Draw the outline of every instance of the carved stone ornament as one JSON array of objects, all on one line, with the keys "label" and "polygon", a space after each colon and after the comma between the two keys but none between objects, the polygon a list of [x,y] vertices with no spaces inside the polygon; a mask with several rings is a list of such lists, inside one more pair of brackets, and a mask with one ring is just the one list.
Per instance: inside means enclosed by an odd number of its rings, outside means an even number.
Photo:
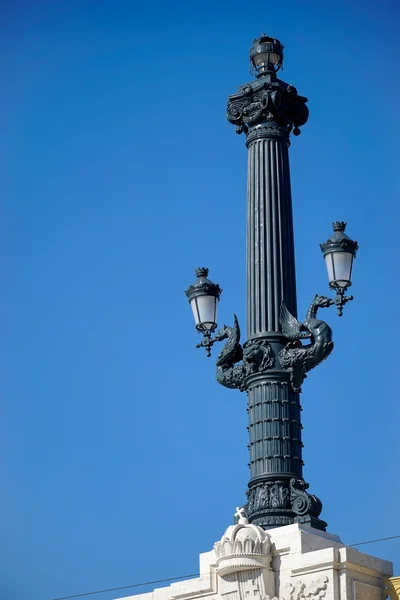
[{"label": "carved stone ornament", "polygon": [[[317,317],[318,308],[331,306],[335,301],[324,296],[316,295],[309,308],[303,323],[299,322],[294,316],[290,314],[285,304],[281,305],[280,323],[284,334],[290,341],[279,353],[279,360],[282,368],[290,372],[291,384],[294,392],[301,392],[301,385],[306,377],[306,373],[318,365],[329,356],[333,349],[332,331],[328,324]],[[311,338],[311,343],[303,346],[300,339]]]},{"label": "carved stone ornament", "polygon": [[297,136],[300,132],[299,127],[307,122],[309,112],[306,104],[307,98],[298,95],[295,87],[280,80],[275,75],[268,75],[250,83],[240,86],[237,93],[230,96],[228,100],[227,113],[227,120],[235,125],[237,133],[248,133],[250,128],[262,123],[276,123],[285,128],[286,134],[294,127],[293,133]]},{"label": "carved stone ornament", "polygon": [[288,583],[282,595],[272,598],[266,596],[265,600],[301,600],[311,598],[318,600],[324,598],[326,595],[326,591],[328,586],[329,578],[325,576],[307,586],[300,581],[296,581],[294,584]]},{"label": "carved stone ornament", "polygon": [[216,364],[217,368],[216,378],[219,383],[225,387],[238,389],[242,391],[245,389],[245,379],[250,375],[264,372],[274,366],[275,361],[271,347],[266,338],[253,338],[247,341],[242,348],[240,341],[240,327],[235,314],[233,327],[224,325],[215,335],[215,341],[220,341],[227,339],[226,343],[218,356]]},{"label": "carved stone ornament", "polygon": [[244,509],[237,509],[236,517],[239,515],[239,523],[229,526],[222,537],[222,539],[214,544],[214,550],[218,566],[217,571],[219,576],[224,576],[234,572],[252,569],[269,568],[272,560],[270,536],[260,527],[249,524],[246,517],[244,517]]}]

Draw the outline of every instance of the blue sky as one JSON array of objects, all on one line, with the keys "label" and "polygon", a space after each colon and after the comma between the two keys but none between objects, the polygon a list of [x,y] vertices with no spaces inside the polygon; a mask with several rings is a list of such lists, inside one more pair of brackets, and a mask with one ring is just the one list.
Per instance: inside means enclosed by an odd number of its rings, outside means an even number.
[{"label": "blue sky", "polygon": [[[302,389],[305,477],[324,504],[323,517],[346,544],[400,534],[398,515],[399,477],[398,327],[399,279],[397,274],[399,205],[398,116],[399,7],[396,1],[315,1],[251,4],[233,1],[153,2],[68,0],[2,3],[1,5],[1,181],[2,309],[0,451],[2,542],[0,549],[0,588],[6,600],[41,600],[198,571],[198,553],[209,550],[232,519],[235,507],[243,502],[248,479],[245,395],[219,387],[214,378],[215,363],[194,347],[198,340],[183,290],[194,280],[194,267],[209,265],[211,278],[221,284],[220,322],[230,322],[234,311],[245,322],[245,228],[246,142],[225,119],[226,100],[248,79],[248,48],[262,31],[281,39],[285,47],[285,67],[281,77],[309,98],[310,120],[291,147],[299,315],[303,314],[315,292],[327,294],[327,277],[318,245],[330,235],[332,220],[347,220],[349,235],[359,241],[352,292],[356,298],[340,320],[333,309],[326,316],[334,331],[335,349],[331,357],[309,376]],[[400,540],[361,547],[364,551],[393,561],[400,574]],[[101,600],[126,595],[128,591],[93,596]]]}]

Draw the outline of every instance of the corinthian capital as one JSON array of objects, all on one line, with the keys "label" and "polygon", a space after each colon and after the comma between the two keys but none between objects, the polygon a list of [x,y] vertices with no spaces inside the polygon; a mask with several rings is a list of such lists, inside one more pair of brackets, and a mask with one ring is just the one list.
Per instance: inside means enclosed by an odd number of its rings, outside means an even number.
[{"label": "corinthian capital", "polygon": [[239,87],[237,93],[230,96],[228,100],[227,115],[228,121],[235,125],[237,133],[248,132],[251,128],[260,124],[273,123],[284,128],[289,132],[293,129],[293,135],[299,135],[300,131],[299,127],[307,122],[309,112],[306,103],[308,98],[298,95],[296,88],[292,85],[288,84],[277,78],[276,74],[282,66],[283,58],[283,45],[276,39],[263,34],[254,41],[250,53],[251,72],[256,75],[257,79]]},{"label": "corinthian capital", "polygon": [[296,88],[283,82],[271,74],[262,78],[239,87],[238,92],[228,97],[227,118],[229,122],[235,125],[238,133],[247,132],[250,128],[262,123],[275,123],[286,128],[290,132],[293,128],[293,134],[297,136],[300,132],[299,127],[307,122],[309,113],[306,103],[308,98],[298,95]]}]

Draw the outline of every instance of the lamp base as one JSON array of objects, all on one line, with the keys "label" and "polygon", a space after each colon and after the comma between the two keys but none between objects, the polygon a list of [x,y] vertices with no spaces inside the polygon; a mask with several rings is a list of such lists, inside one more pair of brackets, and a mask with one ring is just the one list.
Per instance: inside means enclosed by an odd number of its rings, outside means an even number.
[{"label": "lamp base", "polygon": [[309,486],[303,479],[288,475],[278,476],[272,477],[267,475],[265,479],[261,477],[254,481],[250,481],[247,494],[248,502],[244,508],[250,523],[267,529],[298,523],[307,525],[322,531],[326,531],[327,523],[318,517],[322,511],[322,502],[314,495],[310,494],[306,491]]}]

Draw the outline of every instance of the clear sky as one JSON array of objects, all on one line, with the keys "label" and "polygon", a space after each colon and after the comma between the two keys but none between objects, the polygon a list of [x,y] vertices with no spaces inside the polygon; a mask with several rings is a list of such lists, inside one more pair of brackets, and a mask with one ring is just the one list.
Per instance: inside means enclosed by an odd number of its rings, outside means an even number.
[{"label": "clear sky", "polygon": [[[333,220],[347,220],[349,235],[359,241],[352,292],[356,298],[339,320],[334,309],[324,314],[334,330],[335,353],[310,374],[302,389],[305,477],[324,504],[323,517],[346,544],[399,534],[399,276],[399,117],[399,4],[394,0],[316,0],[252,3],[228,1],[16,0],[0,4],[1,108],[1,202],[2,286],[0,456],[1,497],[0,596],[9,600],[46,600],[88,591],[197,572],[199,552],[208,551],[230,523],[236,506],[244,503],[248,478],[245,394],[220,387],[214,380],[215,362],[194,346],[199,341],[183,291],[194,280],[194,268],[204,264],[223,289],[219,321],[229,323],[236,311],[244,330],[246,147],[225,117],[226,98],[249,79],[248,48],[263,31],[282,40],[285,47],[285,67],[281,77],[309,98],[310,120],[291,147],[299,313],[301,317],[315,293],[328,294],[327,277],[318,244],[328,238]],[[364,551],[393,561],[400,575],[400,539],[361,547]],[[102,600],[127,595],[130,591],[93,596]]]}]

